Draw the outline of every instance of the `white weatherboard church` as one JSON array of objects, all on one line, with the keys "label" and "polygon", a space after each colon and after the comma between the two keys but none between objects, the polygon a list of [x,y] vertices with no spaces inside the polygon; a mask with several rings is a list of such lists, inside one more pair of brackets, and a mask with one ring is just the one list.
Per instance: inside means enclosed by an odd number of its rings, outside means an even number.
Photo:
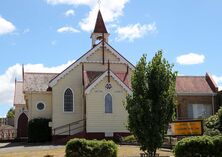
[{"label": "white weatherboard church", "polygon": [[124,103],[128,94],[131,94],[131,76],[134,69],[134,66],[112,47],[108,43],[109,34],[107,31],[100,11],[99,10],[93,34],[91,34],[92,48],[71,65],[62,72],[57,74],[53,73],[28,73],[23,71],[23,80],[15,82],[15,96],[14,103],[16,111],[15,116],[15,126],[17,129],[17,134],[18,138],[27,137],[27,125],[29,120],[36,118],[48,118],[52,120],[49,125],[52,127],[52,132],[53,136],[75,135],[85,137],[98,138],[111,137],[119,135],[128,134],[129,132],[126,127],[127,121],[127,112],[124,107],[123,103]]},{"label": "white weatherboard church", "polygon": [[[22,81],[15,81],[15,88],[14,102],[15,110],[15,126],[17,130],[17,138],[27,138],[27,131],[28,121],[37,118],[44,118],[51,119],[49,125],[52,129],[53,140],[65,137],[63,136],[74,137],[96,138],[101,139],[107,137],[112,137],[130,134],[126,127],[128,114],[123,105],[126,100],[126,96],[132,93],[131,84],[131,77],[135,67],[112,47],[108,43],[109,33],[107,32],[100,10],[97,16],[94,30],[91,35],[92,44],[92,48],[62,72],[60,73],[31,73],[25,72],[23,67],[23,77]],[[221,101],[218,97],[218,88],[211,76],[208,73],[204,76],[178,76],[176,80],[176,97],[178,102],[176,114],[178,120],[199,119],[208,117],[217,111]]]}]

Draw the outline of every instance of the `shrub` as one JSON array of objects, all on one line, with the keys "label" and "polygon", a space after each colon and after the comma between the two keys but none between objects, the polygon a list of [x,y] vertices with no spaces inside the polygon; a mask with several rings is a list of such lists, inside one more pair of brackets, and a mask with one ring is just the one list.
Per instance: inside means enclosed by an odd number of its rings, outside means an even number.
[{"label": "shrub", "polygon": [[209,117],[204,120],[204,134],[207,135],[211,136],[220,135],[222,134],[222,107],[221,107],[216,114]]},{"label": "shrub", "polygon": [[40,118],[35,118],[37,119],[33,119],[29,121],[28,128],[28,141],[32,143],[45,142],[47,142],[51,141],[51,129],[48,125],[48,123],[52,120],[48,119]]},{"label": "shrub", "polygon": [[221,157],[222,155],[221,149],[222,147],[222,136],[216,136],[212,137],[208,136],[197,136],[195,137],[191,137],[185,138],[178,142],[174,148],[174,152],[176,157]]},{"label": "shrub", "polygon": [[112,141],[108,141],[104,140],[100,141],[96,140],[75,139],[71,139],[66,145],[66,157],[104,157],[117,157],[117,145]]},{"label": "shrub", "polygon": [[214,144],[214,150],[213,153],[214,151],[214,156],[217,157],[222,157],[222,150],[221,152],[222,146],[222,136],[216,136],[212,137],[212,140]]},{"label": "shrub", "polygon": [[123,142],[132,143],[137,143],[137,141],[134,135],[128,135],[130,136],[123,137]]}]

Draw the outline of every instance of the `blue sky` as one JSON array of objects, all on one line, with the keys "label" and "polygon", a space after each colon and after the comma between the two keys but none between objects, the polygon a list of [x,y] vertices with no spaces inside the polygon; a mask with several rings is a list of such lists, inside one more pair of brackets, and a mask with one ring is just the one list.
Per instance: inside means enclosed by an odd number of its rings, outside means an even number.
[{"label": "blue sky", "polygon": [[[149,0],[101,0],[100,8],[108,30],[110,34],[109,43],[130,61],[134,64],[138,61],[142,54],[147,53],[149,61],[157,51],[161,49],[164,51],[164,55],[170,62],[175,64],[175,69],[182,75],[205,75],[206,71],[212,74],[219,87],[222,86],[222,53],[220,52],[222,49],[222,1],[218,0],[188,0],[184,1],[172,0],[157,0],[153,1]],[[15,77],[21,79],[21,64],[25,64],[25,71],[59,72],[91,48],[90,34],[92,30],[98,10],[98,5],[97,0],[2,0],[0,3],[0,52],[1,56],[0,77],[0,117],[4,116],[8,110],[12,105]]]}]

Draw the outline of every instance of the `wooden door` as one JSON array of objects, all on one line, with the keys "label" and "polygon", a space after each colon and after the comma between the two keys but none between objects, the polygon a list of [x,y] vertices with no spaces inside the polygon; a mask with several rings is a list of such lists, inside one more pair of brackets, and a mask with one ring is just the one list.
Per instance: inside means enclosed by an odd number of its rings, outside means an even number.
[{"label": "wooden door", "polygon": [[28,118],[25,113],[23,113],[19,116],[18,120],[17,135],[18,138],[27,137],[28,137]]}]

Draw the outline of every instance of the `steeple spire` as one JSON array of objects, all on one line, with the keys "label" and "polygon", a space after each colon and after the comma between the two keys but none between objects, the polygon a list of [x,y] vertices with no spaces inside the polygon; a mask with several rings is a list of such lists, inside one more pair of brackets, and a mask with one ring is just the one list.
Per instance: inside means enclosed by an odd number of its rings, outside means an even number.
[{"label": "steeple spire", "polygon": [[96,21],[95,26],[93,33],[108,33],[105,26],[102,16],[102,15],[100,11],[101,10],[99,10]]},{"label": "steeple spire", "polygon": [[99,41],[103,41],[108,42],[108,39],[109,35],[106,28],[102,15],[99,9],[97,16],[96,22],[95,24],[94,31],[93,31],[91,36],[92,40],[92,47],[94,47],[98,42]]}]

